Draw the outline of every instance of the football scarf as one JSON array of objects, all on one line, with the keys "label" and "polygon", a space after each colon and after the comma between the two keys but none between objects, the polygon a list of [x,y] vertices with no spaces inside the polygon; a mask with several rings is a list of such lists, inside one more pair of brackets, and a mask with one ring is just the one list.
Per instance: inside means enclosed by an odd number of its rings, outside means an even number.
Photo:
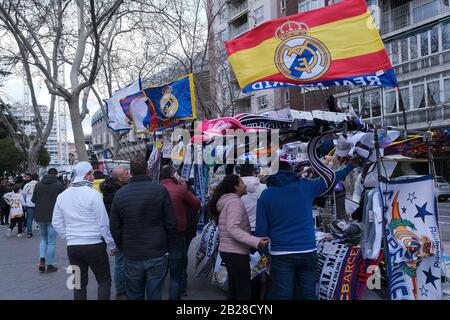
[{"label": "football scarf", "polygon": [[318,297],[321,300],[332,300],[334,296],[336,288],[338,284],[342,268],[347,258],[349,247],[343,244],[333,244],[329,242],[319,243],[317,252],[318,256],[318,268],[316,274],[316,278],[318,278],[318,284],[319,288]]},{"label": "football scarf", "polygon": [[196,261],[196,270],[195,275],[202,279],[206,279],[208,276],[215,263],[218,250],[219,242],[219,230],[218,226],[211,220],[204,228],[199,242],[197,246]]},{"label": "football scarf", "polygon": [[307,152],[309,160],[312,166],[319,175],[319,176],[323,178],[327,185],[327,189],[323,193],[318,196],[324,195],[333,190],[336,180],[336,175],[334,171],[329,168],[320,160],[317,152],[317,148],[322,139],[326,136],[333,132],[326,132],[312,138],[307,147]]},{"label": "football scarf", "polygon": [[392,300],[441,300],[441,272],[440,265],[442,256],[436,199],[433,177],[429,176],[380,183],[380,188],[383,195],[384,209],[384,215],[386,222],[385,235],[388,246],[388,271],[389,295]]},{"label": "football scarf", "polygon": [[161,149],[155,146],[152,151],[147,163],[148,165],[148,175],[151,179],[153,181],[158,182],[159,180],[160,168],[162,152]]},{"label": "football scarf", "polygon": [[360,265],[363,259],[362,258],[361,248],[356,246],[352,246],[349,250],[344,261],[343,265],[342,265],[338,283],[334,295],[334,300],[353,300],[355,296],[356,290],[356,286],[360,269]]}]

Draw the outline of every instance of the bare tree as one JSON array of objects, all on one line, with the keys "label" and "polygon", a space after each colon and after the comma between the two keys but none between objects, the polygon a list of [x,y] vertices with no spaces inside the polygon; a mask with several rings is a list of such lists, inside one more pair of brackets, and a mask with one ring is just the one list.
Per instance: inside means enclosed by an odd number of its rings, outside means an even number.
[{"label": "bare tree", "polygon": [[[34,0],[20,2],[9,0],[2,0],[0,4],[0,19],[8,32],[13,38],[18,48],[23,48],[28,54],[26,58],[29,64],[34,66],[40,73],[53,99],[57,96],[62,97],[68,104],[74,137],[79,160],[87,160],[87,154],[82,126],[82,121],[88,112],[86,107],[80,108],[80,97],[84,91],[84,102],[88,99],[89,89],[93,84],[98,74],[101,60],[104,55],[103,51],[107,47],[118,20],[117,15],[123,0],[108,1],[80,0],[51,0],[44,3]],[[65,65],[70,60],[69,85],[65,86],[65,79],[61,79],[60,72]],[[87,80],[81,76],[84,71],[88,72]]]}]

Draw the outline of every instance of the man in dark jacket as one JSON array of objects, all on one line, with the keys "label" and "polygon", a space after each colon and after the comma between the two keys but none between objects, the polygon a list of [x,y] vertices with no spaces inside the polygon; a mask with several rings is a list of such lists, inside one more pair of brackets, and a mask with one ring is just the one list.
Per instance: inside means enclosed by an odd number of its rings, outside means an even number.
[{"label": "man in dark jacket", "polygon": [[35,204],[34,219],[39,225],[39,227],[41,238],[39,254],[40,254],[39,272],[53,272],[58,269],[53,264],[56,246],[56,233],[52,225],[53,212],[57,196],[64,191],[64,187],[57,177],[57,170],[53,168],[48,170],[48,174],[35,187],[31,201]]},{"label": "man in dark jacket", "polygon": [[103,199],[107,213],[110,217],[112,203],[115,195],[118,190],[129,182],[130,178],[128,169],[124,166],[121,165],[114,168],[111,173],[111,177],[105,179],[105,181],[100,184],[100,190],[103,196]]},{"label": "man in dark jacket", "polygon": [[[190,209],[194,211],[200,209],[200,202],[192,192],[188,191],[185,183],[181,177],[176,177],[176,169],[170,165],[166,165],[161,170],[160,178],[161,180],[161,185],[166,188],[170,195],[177,218],[178,223],[177,228],[178,232],[176,244],[169,255],[170,284],[169,295],[169,299],[174,300],[179,300],[182,294],[186,289],[187,276],[186,271],[188,259],[186,245],[186,210]],[[196,213],[188,212],[192,214]]]},{"label": "man in dark jacket", "polygon": [[169,194],[165,188],[151,181],[147,174],[147,163],[144,157],[139,155],[134,158],[130,164],[132,177],[129,184],[118,190],[114,198],[111,210],[110,230],[117,247],[123,251],[125,283],[127,297],[131,300],[143,300],[147,294],[147,299],[161,299],[163,286],[168,268],[168,252],[176,240],[177,222]]},{"label": "man in dark jacket", "polygon": [[11,191],[8,187],[8,183],[7,178],[0,178],[0,225],[3,226],[8,226],[9,214],[10,207],[9,206],[3,198],[3,195]]},{"label": "man in dark jacket", "polygon": [[[124,166],[117,166],[112,170],[110,178],[106,178],[105,181],[100,184],[100,190],[103,195],[103,200],[108,216],[110,216],[112,203],[115,195],[118,190],[125,185],[128,184],[130,178],[128,169]],[[115,258],[114,271],[114,278],[116,294],[116,300],[126,300],[125,281],[123,273],[123,252],[118,248],[114,257]]]}]

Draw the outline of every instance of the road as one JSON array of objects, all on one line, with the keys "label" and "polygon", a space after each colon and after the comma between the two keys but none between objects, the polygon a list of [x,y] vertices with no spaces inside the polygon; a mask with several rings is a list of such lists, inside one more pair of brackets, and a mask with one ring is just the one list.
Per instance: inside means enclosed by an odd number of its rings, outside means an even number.
[{"label": "road", "polygon": [[[8,239],[6,237],[6,228],[0,228],[0,300],[8,299],[29,300],[72,300],[72,290],[67,289],[66,282],[69,275],[64,270],[69,264],[67,257],[65,243],[58,238],[55,263],[59,268],[58,272],[50,274],[42,274],[37,271],[38,262],[39,234],[35,231],[35,236],[29,239],[25,238],[17,238],[14,230],[14,236]],[[211,285],[211,279],[203,280],[194,277],[194,267],[192,263],[195,259],[195,247],[199,237],[193,240],[189,252],[188,281],[188,296],[183,298],[187,300],[225,300],[225,292]],[[449,256],[450,250],[450,201],[439,203],[440,227],[444,251],[444,255]],[[90,273],[88,289],[88,299],[96,299],[96,282],[92,273]],[[164,290],[163,299],[168,299],[168,289],[169,277],[167,277]],[[110,261],[111,268],[115,265],[112,257]],[[115,296],[113,284],[112,297]]]},{"label": "road", "polygon": [[[6,239],[6,232],[7,228],[1,227],[0,233],[0,300],[73,300],[73,291],[69,290],[66,285],[69,274],[67,274],[65,269],[69,264],[67,257],[65,242],[58,238],[56,247],[55,264],[59,269],[57,272],[48,274],[38,272],[39,254],[39,234],[37,230],[32,238],[17,238],[15,229],[12,237]],[[195,262],[195,249],[197,238],[192,241],[189,253],[188,280],[187,296],[182,298],[186,300],[223,300],[227,298],[225,292],[211,285],[211,279],[203,280],[194,277],[194,267],[191,262]],[[95,279],[91,271],[89,272],[88,297],[89,300],[96,299],[97,295],[97,288]],[[169,276],[167,276],[163,295],[163,299],[168,299],[168,292]],[[110,257],[111,274],[113,275],[114,258]],[[114,283],[112,286],[112,298],[115,298]]]},{"label": "road", "polygon": [[444,244],[444,248],[446,255],[450,255],[450,200],[445,201],[447,202],[440,202],[438,203],[439,213],[439,224],[441,233],[441,237]]}]

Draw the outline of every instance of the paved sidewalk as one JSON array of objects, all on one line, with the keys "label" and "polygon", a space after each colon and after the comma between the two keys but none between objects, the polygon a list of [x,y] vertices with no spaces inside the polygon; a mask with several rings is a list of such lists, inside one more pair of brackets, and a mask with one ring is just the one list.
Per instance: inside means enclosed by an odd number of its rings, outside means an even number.
[{"label": "paved sidewalk", "polygon": [[[57,272],[48,274],[38,272],[39,255],[39,232],[35,230],[33,238],[17,238],[17,227],[10,238],[6,238],[7,228],[1,227],[0,232],[0,300],[73,300],[73,291],[67,289],[66,284],[69,275],[65,269],[69,264],[67,257],[65,242],[58,238],[56,247],[55,264],[59,269]],[[194,277],[195,246],[197,242],[197,238],[192,241],[189,253],[188,280],[188,296],[182,299],[189,300],[222,300],[226,299],[225,293],[219,289],[211,285],[211,279],[203,280]],[[88,289],[88,299],[97,299],[97,287],[94,275],[90,270]],[[163,299],[168,299],[168,293],[169,275],[166,280]],[[113,275],[114,258],[110,256],[111,275]],[[112,291],[112,299],[115,295],[113,280]]]}]

